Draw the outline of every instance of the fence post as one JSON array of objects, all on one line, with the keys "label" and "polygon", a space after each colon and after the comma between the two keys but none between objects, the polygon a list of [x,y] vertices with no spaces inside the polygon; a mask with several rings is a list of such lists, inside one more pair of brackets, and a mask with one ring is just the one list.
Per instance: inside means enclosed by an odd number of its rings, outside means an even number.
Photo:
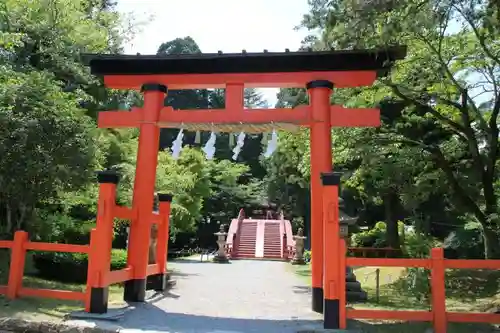
[{"label": "fence post", "polygon": [[375,272],[376,272],[376,302],[379,303],[380,299],[380,268],[377,268]]},{"label": "fence post", "polygon": [[444,252],[443,248],[433,248],[431,251],[432,268],[431,266],[431,291],[433,319],[434,333],[447,333],[446,305],[445,282],[445,275]]},{"label": "fence post", "polygon": [[344,239],[340,239],[339,248],[339,264],[340,268],[338,274],[339,272],[339,293],[340,291],[339,298],[339,329],[346,329],[347,324],[346,309],[346,275],[346,257],[347,253],[346,248],[346,242]]},{"label": "fence post", "polygon": [[156,248],[156,264],[158,264],[159,270],[158,274],[155,274],[148,277],[154,291],[164,291],[166,288],[167,266],[168,243],[169,237],[169,220],[171,208],[172,195],[158,193],[159,207],[159,213],[161,218],[161,222],[158,226],[158,232]]},{"label": "fence post", "polygon": [[110,270],[114,216],[114,208],[116,204],[116,187],[119,180],[119,176],[117,172],[113,170],[105,170],[97,173],[97,177],[99,184],[99,195],[97,207],[96,229],[92,234],[91,248],[89,252],[91,257],[89,261],[88,274],[94,274],[90,279],[90,296],[89,313],[106,313],[108,308],[108,297],[109,287],[106,280],[107,274]]},{"label": "fence post", "polygon": [[7,298],[11,299],[15,299],[17,297],[22,286],[25,264],[26,252],[25,248],[25,244],[28,240],[28,233],[24,231],[16,231],[14,235],[14,239],[13,244],[11,248],[11,252],[8,284],[7,289]]},{"label": "fence post", "polygon": [[340,180],[340,175],[336,173],[321,173],[322,185],[323,215],[323,241],[324,257],[323,266],[324,280],[323,284],[324,288],[324,306],[323,310],[324,324],[324,329],[340,329],[340,304],[341,284],[339,280],[342,273],[345,281],[345,270],[341,273],[340,250],[340,232],[339,217],[338,196]]},{"label": "fence post", "polygon": [[85,308],[85,312],[91,312],[92,287],[98,284],[100,279],[99,270],[96,264],[96,259],[99,255],[99,246],[98,233],[97,229],[93,228],[90,233],[90,241],[88,255],[87,281],[86,287]]}]

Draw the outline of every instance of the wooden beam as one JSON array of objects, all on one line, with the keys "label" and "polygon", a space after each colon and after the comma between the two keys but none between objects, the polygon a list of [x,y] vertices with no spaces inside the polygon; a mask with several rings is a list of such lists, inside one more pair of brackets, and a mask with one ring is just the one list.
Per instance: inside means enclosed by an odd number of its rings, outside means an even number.
[{"label": "wooden beam", "polygon": [[345,108],[340,105],[333,105],[331,108],[331,123],[332,127],[379,127],[381,123],[380,118],[380,110],[372,108]]},{"label": "wooden beam", "polygon": [[[162,127],[166,127],[170,124],[211,123],[215,125],[221,124],[253,123],[255,124],[274,123],[289,123],[304,126],[309,126],[310,122],[310,108],[307,104],[292,109],[288,108],[268,109],[247,109],[240,107],[235,107],[228,109],[207,109],[175,110],[171,107],[164,107],[161,111],[158,126]],[[380,111],[377,109],[365,108],[344,108],[343,106],[335,105],[331,107],[331,127],[376,127],[380,126]],[[142,120],[142,112],[140,108],[133,108],[132,111],[111,111],[99,112],[98,119],[98,126],[101,128],[131,128],[138,127]]]},{"label": "wooden beam", "polygon": [[169,123],[174,123],[178,124],[183,123],[187,124],[190,123],[222,124],[243,123],[253,123],[257,124],[268,123],[284,123],[307,124],[309,119],[309,108],[305,106],[292,109],[288,108],[276,109],[246,109],[242,108],[238,109],[219,109],[199,110],[195,109],[191,110],[173,110],[170,108],[163,109],[160,116],[159,126],[162,127]]},{"label": "wooden beam", "polygon": [[104,78],[105,85],[110,88],[119,89],[134,89],[139,90],[144,83],[153,82],[166,85],[170,90],[189,89],[226,88],[227,83],[242,84],[247,88],[304,88],[308,82],[316,80],[327,80],[333,82],[336,88],[341,88],[367,86],[372,85],[375,80],[377,75],[376,71],[331,71],[329,72],[301,72],[271,73],[236,73],[214,74],[162,74],[140,75],[105,75]]},{"label": "wooden beam", "polygon": [[131,128],[138,127],[142,118],[142,112],[140,108],[133,108],[132,111],[103,111],[99,112],[98,117],[98,128]]}]

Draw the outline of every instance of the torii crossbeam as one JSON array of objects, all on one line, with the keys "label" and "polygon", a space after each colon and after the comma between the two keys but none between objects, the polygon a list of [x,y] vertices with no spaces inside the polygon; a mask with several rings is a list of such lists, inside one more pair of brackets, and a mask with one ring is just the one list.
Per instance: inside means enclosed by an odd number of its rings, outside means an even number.
[{"label": "torii crossbeam", "polygon": [[[394,47],[379,50],[367,50],[306,52],[219,54],[150,56],[134,55],[85,55],[93,74],[103,75],[105,84],[110,88],[121,89],[140,89],[144,94],[144,106],[127,111],[106,111],[99,114],[98,125],[103,128],[118,127],[140,127],[140,132],[133,200],[133,208],[136,213],[131,225],[128,253],[128,263],[133,271],[133,279],[127,282],[125,288],[126,301],[144,301],[149,237],[159,142],[159,131],[161,127],[180,127],[190,130],[216,130],[226,132],[244,130],[248,132],[266,132],[272,129],[294,130],[302,126],[310,127],[311,163],[311,214],[312,274],[312,309],[322,313],[324,303],[324,328],[338,328],[344,325],[340,320],[340,310],[338,283],[344,276],[340,264],[324,268],[324,262],[340,262],[326,258],[345,255],[340,253],[324,252],[324,238],[333,244],[340,244],[340,238],[324,233],[321,173],[332,171],[332,150],[331,127],[371,127],[380,125],[380,115],[378,109],[350,109],[330,104],[332,89],[372,85],[378,76],[387,75],[394,61],[405,58],[406,47]],[[245,109],[243,102],[244,89],[249,87],[307,88],[310,96],[310,104],[292,109]],[[226,88],[226,109],[188,110],[175,110],[163,104],[168,89],[202,89],[207,88]],[[328,221],[334,224],[333,228],[338,228],[338,214],[334,215]],[[330,224],[326,230],[333,230]],[[330,247],[336,249],[342,248],[337,246]]]}]

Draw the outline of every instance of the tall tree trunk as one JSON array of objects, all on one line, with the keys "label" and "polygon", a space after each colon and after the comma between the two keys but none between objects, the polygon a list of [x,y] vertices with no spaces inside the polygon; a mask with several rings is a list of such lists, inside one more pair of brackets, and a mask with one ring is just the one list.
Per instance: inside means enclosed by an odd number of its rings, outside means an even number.
[{"label": "tall tree trunk", "polygon": [[486,229],[483,225],[482,237],[483,236],[484,247],[484,251],[485,259],[498,259],[500,258],[500,254],[498,238],[498,233],[490,228],[486,227]]},{"label": "tall tree trunk", "polygon": [[19,207],[19,216],[16,222],[16,228],[17,230],[21,230],[24,229],[24,221],[26,217],[26,206],[22,204],[20,204]]},{"label": "tall tree trunk", "polygon": [[394,190],[390,189],[384,196],[385,217],[387,229],[387,243],[390,248],[400,249],[400,244],[398,228],[398,218],[399,202],[399,198],[397,194]]},{"label": "tall tree trunk", "polygon": [[12,234],[14,230],[13,231],[12,216],[12,212],[9,203],[7,203],[6,206],[6,223],[7,221],[6,229],[6,233],[10,235],[11,234]]},{"label": "tall tree trunk", "polygon": [[500,252],[499,229],[500,221],[496,219],[491,220],[491,217],[495,214],[483,214],[481,211],[475,214],[477,219],[480,223],[482,227],[482,234],[484,246],[484,253],[485,259],[500,259]]}]

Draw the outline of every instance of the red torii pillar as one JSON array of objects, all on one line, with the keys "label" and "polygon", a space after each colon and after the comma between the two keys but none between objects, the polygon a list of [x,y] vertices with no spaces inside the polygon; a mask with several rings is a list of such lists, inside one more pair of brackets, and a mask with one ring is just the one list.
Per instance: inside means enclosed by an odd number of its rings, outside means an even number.
[{"label": "red torii pillar", "polygon": [[130,234],[127,258],[127,264],[133,268],[133,279],[125,281],[124,300],[130,302],[143,302],[145,298],[147,274],[148,259],[153,206],[159,145],[160,130],[158,124],[160,112],[164,105],[164,101],[168,88],[164,85],[151,83],[142,85],[141,91],[144,95],[144,105],[140,112],[139,129],[140,129],[133,194],[132,208],[135,214],[130,225]]},{"label": "red torii pillar", "polygon": [[310,151],[311,215],[311,250],[313,254],[312,259],[312,307],[313,311],[323,313],[324,296],[323,287],[323,266],[324,262],[323,253],[323,221],[322,190],[320,177],[320,173],[332,171],[333,166],[332,159],[331,116],[330,96],[333,88],[333,83],[329,81],[319,80],[310,82],[306,86],[310,96],[311,114],[312,121],[310,125]]},{"label": "red torii pillar", "polygon": [[330,106],[330,98],[334,85],[331,81],[323,80],[310,81],[306,86],[310,97],[311,118],[310,127],[310,150],[311,214],[311,221],[312,279],[312,310],[324,314],[324,322],[325,328],[340,328],[339,312],[342,308],[339,302],[344,299],[341,294],[346,292],[338,288],[346,285],[340,279],[345,279],[345,268],[341,267],[339,258],[345,254],[339,252],[341,239],[339,237],[339,230],[332,231],[332,228],[339,229],[338,198],[331,198],[335,204],[336,214],[324,210],[325,195],[331,195],[328,191],[324,194],[321,178],[321,174],[333,172],[331,127],[375,127],[380,126],[380,112],[376,109],[344,109],[338,106]]}]

